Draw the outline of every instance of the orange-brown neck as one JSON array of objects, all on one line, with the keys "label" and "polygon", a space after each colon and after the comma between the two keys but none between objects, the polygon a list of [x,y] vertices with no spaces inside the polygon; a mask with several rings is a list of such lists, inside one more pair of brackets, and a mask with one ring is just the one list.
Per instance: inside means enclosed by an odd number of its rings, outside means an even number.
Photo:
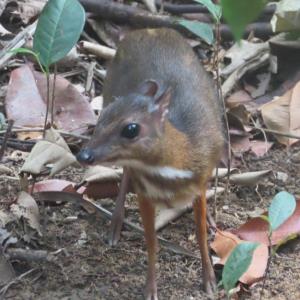
[{"label": "orange-brown neck", "polygon": [[178,169],[189,169],[190,159],[189,160],[190,155],[190,151],[192,146],[188,140],[185,134],[179,131],[168,121],[166,121],[164,134],[161,140],[162,150],[162,157],[161,164],[171,166]]}]

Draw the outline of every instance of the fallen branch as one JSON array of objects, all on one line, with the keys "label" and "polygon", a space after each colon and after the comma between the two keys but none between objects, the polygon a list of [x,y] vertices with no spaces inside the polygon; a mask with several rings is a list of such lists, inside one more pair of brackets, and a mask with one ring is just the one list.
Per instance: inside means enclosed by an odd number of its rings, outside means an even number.
[{"label": "fallen branch", "polygon": [[[95,14],[95,17],[112,21],[118,23],[128,24],[135,27],[166,27],[173,28],[187,35],[192,35],[185,28],[178,24],[179,18],[167,16],[168,15],[160,15],[152,14],[147,11],[127,5],[105,0],[80,0],[86,11]],[[255,35],[260,38],[265,39],[274,34],[269,23],[255,23],[248,26],[244,34],[246,37],[253,31]],[[230,28],[226,25],[221,25],[220,32],[221,37],[226,40],[232,40],[233,36]]]},{"label": "fallen branch", "polygon": [[19,260],[32,262],[32,261],[36,262],[47,261],[51,261],[55,258],[53,254],[48,252],[49,251],[41,250],[24,249],[20,248],[15,249],[11,248],[13,249],[7,249],[6,253],[4,254],[8,255],[11,260],[15,259]]},{"label": "fallen branch", "polygon": [[[209,13],[207,9],[204,6],[196,4],[176,4],[163,2],[163,7],[164,11],[174,14],[193,13]],[[270,5],[266,6],[267,7],[263,10],[262,15],[273,15],[275,11],[276,7],[275,3]],[[156,3],[157,7],[160,9],[162,5],[161,3],[162,1],[161,0],[157,0]]]},{"label": "fallen branch", "polygon": [[300,141],[300,136],[298,135],[296,135],[292,133],[287,132],[283,132],[275,130],[264,128],[256,126],[248,126],[250,127],[254,129],[255,129],[269,133],[277,135],[286,137],[295,139],[299,139]]},{"label": "fallen branch", "polygon": [[116,50],[113,49],[108,47],[90,42],[84,41],[83,41],[79,43],[80,49],[92,54],[96,55],[99,58],[107,59],[111,59],[115,56]]},{"label": "fallen branch", "polygon": [[26,40],[28,37],[33,35],[35,31],[37,23],[37,21],[30,25],[22,31],[0,51],[0,69],[4,67],[10,59],[11,57],[15,55],[12,51],[13,50],[21,47],[25,44]]},{"label": "fallen branch", "polygon": [[[5,285],[3,287],[0,291],[0,294],[3,298],[4,296],[8,290],[12,285],[17,283],[21,281],[21,280],[29,275],[35,271],[39,269],[35,268],[32,268],[34,269],[31,269],[23,273],[16,278],[11,281]],[[1,299],[3,299],[2,297]]]}]

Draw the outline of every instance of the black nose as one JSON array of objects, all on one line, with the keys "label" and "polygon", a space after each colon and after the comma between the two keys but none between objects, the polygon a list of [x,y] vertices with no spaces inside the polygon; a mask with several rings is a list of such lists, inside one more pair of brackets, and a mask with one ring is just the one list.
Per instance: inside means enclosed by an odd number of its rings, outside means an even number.
[{"label": "black nose", "polygon": [[90,149],[86,148],[87,149],[82,149],[77,155],[76,157],[79,162],[85,163],[89,163],[89,164],[94,162],[94,151]]}]

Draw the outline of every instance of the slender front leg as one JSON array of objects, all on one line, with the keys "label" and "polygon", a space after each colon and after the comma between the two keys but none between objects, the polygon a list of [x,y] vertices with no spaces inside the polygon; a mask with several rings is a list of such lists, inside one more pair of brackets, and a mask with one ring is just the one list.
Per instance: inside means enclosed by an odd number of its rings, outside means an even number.
[{"label": "slender front leg", "polygon": [[125,167],[123,170],[123,174],[120,185],[120,189],[116,200],[116,204],[115,208],[113,212],[111,223],[108,235],[108,244],[111,246],[115,246],[118,242],[120,238],[121,231],[124,219],[125,211],[125,203],[126,195],[128,191],[129,183],[129,172],[128,172]]},{"label": "slender front leg", "polygon": [[146,244],[147,248],[148,256],[148,266],[146,283],[145,292],[145,300],[157,300],[157,289],[155,271],[156,256],[157,242],[155,228],[155,207],[150,201],[139,196],[139,207],[143,225],[144,227]]},{"label": "slender front leg", "polygon": [[196,226],[196,232],[199,246],[202,260],[202,269],[204,288],[207,293],[211,296],[213,296],[216,289],[216,280],[214,271],[211,263],[208,249],[207,238],[206,207],[206,187],[202,187],[200,191],[201,193],[201,197],[196,199],[193,204],[194,214]]}]

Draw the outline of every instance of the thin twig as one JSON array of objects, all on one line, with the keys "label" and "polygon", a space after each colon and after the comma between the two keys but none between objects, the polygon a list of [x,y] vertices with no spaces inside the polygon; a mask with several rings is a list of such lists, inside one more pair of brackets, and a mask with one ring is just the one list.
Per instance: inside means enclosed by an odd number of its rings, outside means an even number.
[{"label": "thin twig", "polygon": [[248,126],[251,128],[267,132],[267,133],[271,133],[277,135],[291,138],[295,139],[299,139],[300,141],[300,136],[296,135],[292,133],[287,132],[283,132],[275,130],[263,128],[258,126]]},{"label": "thin twig", "polygon": [[47,90],[47,94],[46,107],[46,111],[44,125],[43,134],[43,138],[45,138],[47,123],[49,111],[50,101],[50,78],[49,69],[46,73]]},{"label": "thin twig", "polygon": [[272,235],[272,230],[268,235],[268,240],[269,246],[268,250],[269,252],[267,264],[263,280],[262,285],[262,287],[260,292],[260,296],[259,300],[262,300],[262,296],[265,286],[267,275],[269,271],[271,263],[272,257],[273,257],[272,248],[272,243],[271,239]]},{"label": "thin twig", "polygon": [[16,278],[11,281],[4,286],[0,291],[0,295],[3,296],[5,295],[7,291],[12,285],[17,283],[23,279],[25,277],[29,275],[35,271],[37,270],[37,268],[33,268],[28,271],[23,273]]},{"label": "thin twig", "polygon": [[11,135],[12,128],[13,126],[13,122],[14,124],[13,120],[8,120],[8,123],[4,138],[2,144],[0,151],[0,163],[2,159],[6,149],[9,136]]},{"label": "thin twig", "polygon": [[259,128],[256,124],[256,123],[252,116],[250,118],[253,123],[257,129],[261,131],[264,137],[265,141],[265,155],[268,151],[268,141],[266,133],[264,129],[263,128]]},{"label": "thin twig", "polygon": [[[68,132],[61,130],[57,130],[57,132],[64,136],[67,136],[76,138],[81,139],[86,141],[90,139],[90,137],[82,135],[69,132]],[[42,132],[45,130],[42,128],[14,128],[10,131],[15,133],[22,132]],[[6,130],[0,130],[0,134],[2,134],[6,132]]]},{"label": "thin twig", "polygon": [[231,151],[230,136],[229,125],[227,116],[226,111],[226,107],[224,99],[222,92],[222,88],[219,70],[219,55],[221,39],[220,30],[220,23],[221,22],[217,21],[216,26],[216,47],[215,62],[216,66],[217,84],[219,97],[222,103],[222,105],[224,121],[226,129],[227,145],[228,165],[227,167],[228,171],[226,184],[225,191],[225,197],[228,201],[229,193],[229,181],[230,177],[231,159]]},{"label": "thin twig", "polygon": [[5,46],[0,52],[0,69],[2,68],[7,64],[11,57],[15,55],[16,54],[11,51],[13,50],[21,47],[25,44],[27,37],[32,35],[35,31],[37,23],[37,21],[32,24],[19,33],[18,33],[16,37]]},{"label": "thin twig", "polygon": [[53,127],[54,123],[54,114],[55,98],[55,88],[56,84],[57,70],[57,65],[55,62],[54,67],[54,75],[52,84],[52,88],[51,103],[51,127]]}]

